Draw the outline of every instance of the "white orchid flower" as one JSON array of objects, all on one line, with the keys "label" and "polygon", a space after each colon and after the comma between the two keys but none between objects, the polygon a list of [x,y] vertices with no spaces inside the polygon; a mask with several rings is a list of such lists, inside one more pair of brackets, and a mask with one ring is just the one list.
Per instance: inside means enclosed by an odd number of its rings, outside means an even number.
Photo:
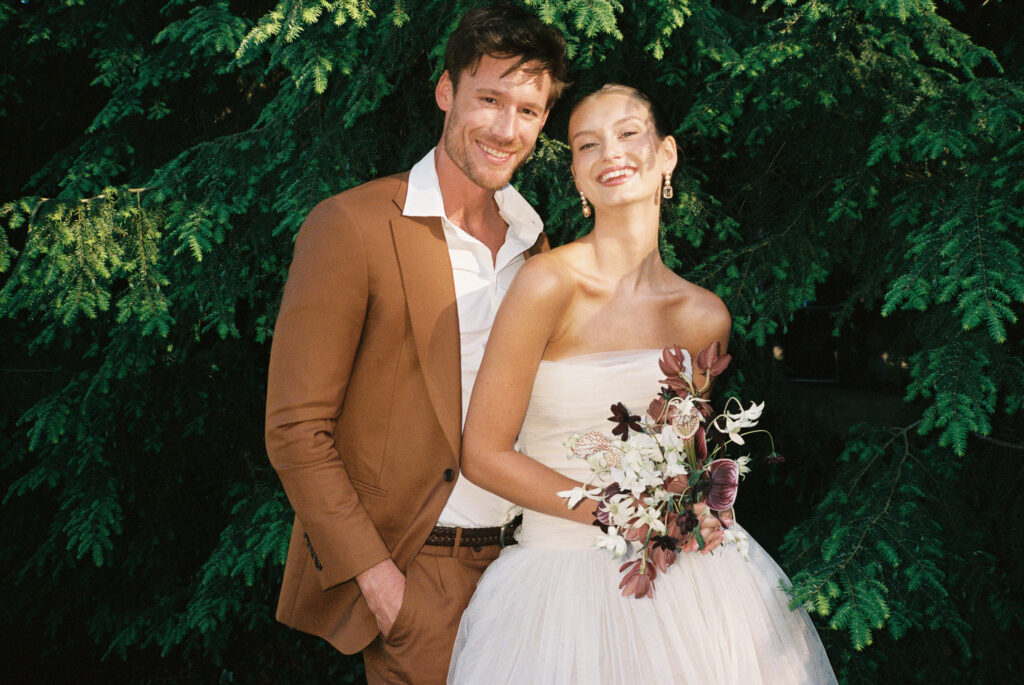
[{"label": "white orchid flower", "polygon": [[728,434],[731,441],[741,445],[745,444],[740,432],[745,428],[750,428],[756,426],[759,419],[764,408],[764,401],[758,405],[752,402],[750,407],[745,410],[741,408],[739,412],[732,412],[724,411],[719,418],[724,418],[726,423],[724,432]]},{"label": "white orchid flower", "polygon": [[681,451],[684,449],[685,441],[674,426],[670,424],[665,424],[661,429],[659,436],[662,447],[667,451]]},{"label": "white orchid flower", "polygon": [[659,476],[659,469],[644,452],[638,449],[631,449],[622,455],[622,464],[620,468],[610,468],[610,476],[612,481],[619,483],[620,487],[631,492],[638,498],[649,486],[655,486],[661,484],[662,480]]},{"label": "white orchid flower", "polygon": [[583,486],[577,486],[570,490],[560,491],[556,493],[559,497],[568,499],[567,505],[569,509],[575,508],[584,498],[597,499],[601,492],[600,490],[595,490],[589,491]]},{"label": "white orchid flower", "polygon": [[656,508],[641,508],[637,510],[638,517],[633,526],[638,528],[645,524],[649,526],[652,530],[659,534],[665,534],[667,531],[665,524],[660,519],[661,512]]},{"label": "white orchid flower", "polygon": [[685,449],[686,440],[682,438],[676,428],[671,425],[667,425],[662,428],[660,436],[662,442],[665,477],[686,475],[688,471],[686,464],[687,459]]},{"label": "white orchid flower", "polygon": [[595,539],[594,544],[595,547],[605,549],[611,551],[614,558],[618,558],[624,555],[628,548],[628,541],[618,533],[616,526],[610,526],[607,533],[599,533]]},{"label": "white orchid flower", "polygon": [[729,439],[733,442],[740,445],[744,445],[745,441],[739,431],[745,426],[738,422],[730,419],[726,419],[726,428],[725,432],[729,435]]},{"label": "white orchid flower", "polygon": [[636,513],[636,509],[633,504],[635,501],[630,495],[623,493],[614,496],[606,502],[605,506],[608,514],[609,520],[612,524],[621,527],[628,526],[629,522],[635,518]]},{"label": "white orchid flower", "polygon": [[745,532],[736,530],[731,527],[723,530],[723,545],[733,544],[737,546],[738,550],[742,555],[744,559],[749,561],[749,539]]}]

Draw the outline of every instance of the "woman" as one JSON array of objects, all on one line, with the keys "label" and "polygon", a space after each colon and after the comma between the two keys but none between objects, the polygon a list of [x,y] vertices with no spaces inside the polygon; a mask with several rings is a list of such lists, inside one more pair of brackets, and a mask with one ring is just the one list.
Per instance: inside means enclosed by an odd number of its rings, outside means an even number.
[{"label": "woman", "polygon": [[506,549],[484,575],[461,623],[449,675],[449,683],[578,683],[673,682],[732,685],[738,683],[826,683],[836,681],[819,640],[804,610],[791,612],[778,585],[784,574],[759,546],[751,542],[749,562],[730,548],[708,555],[722,541],[716,518],[703,516],[702,532],[709,543],[702,554],[684,554],[658,581],[653,600],[620,596],[618,565],[605,550],[595,549],[594,502],[585,500],[571,511],[558,493],[576,486],[589,475],[583,460],[569,461],[564,443],[572,434],[594,430],[608,432],[608,406],[620,401],[639,415],[659,388],[661,348],[676,343],[693,354],[714,340],[725,350],[731,323],[726,307],[717,296],[678,277],[661,262],[657,245],[661,197],[671,195],[670,177],[678,158],[674,139],[658,129],[648,99],[633,89],[611,84],[585,98],[574,108],[569,125],[573,175],[586,215],[594,205],[595,227],[588,236],[527,261],[512,285],[495,322],[469,408],[463,441],[462,470],[466,478],[526,508],[518,545]]}]

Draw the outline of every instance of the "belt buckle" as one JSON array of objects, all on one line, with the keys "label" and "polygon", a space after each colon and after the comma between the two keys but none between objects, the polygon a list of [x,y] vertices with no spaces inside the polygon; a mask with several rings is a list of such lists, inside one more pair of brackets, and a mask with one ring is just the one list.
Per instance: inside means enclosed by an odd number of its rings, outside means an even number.
[{"label": "belt buckle", "polygon": [[514,521],[510,521],[510,522],[502,526],[499,530],[499,545],[503,550],[506,546],[505,540],[506,534],[506,529],[511,526],[514,525]]},{"label": "belt buckle", "polygon": [[515,544],[514,540],[506,544],[506,535],[512,535],[515,529],[522,521],[522,514],[517,514],[512,520],[500,527],[499,532],[499,546],[503,549],[511,544]]}]

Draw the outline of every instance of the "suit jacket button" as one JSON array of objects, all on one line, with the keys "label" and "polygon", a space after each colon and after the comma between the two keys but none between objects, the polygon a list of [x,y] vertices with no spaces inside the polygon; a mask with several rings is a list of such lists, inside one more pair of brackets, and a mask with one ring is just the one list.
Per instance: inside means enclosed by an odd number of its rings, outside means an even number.
[{"label": "suit jacket button", "polygon": [[453,470],[449,468],[443,472],[443,479],[447,482],[451,482],[454,478],[455,474]]}]

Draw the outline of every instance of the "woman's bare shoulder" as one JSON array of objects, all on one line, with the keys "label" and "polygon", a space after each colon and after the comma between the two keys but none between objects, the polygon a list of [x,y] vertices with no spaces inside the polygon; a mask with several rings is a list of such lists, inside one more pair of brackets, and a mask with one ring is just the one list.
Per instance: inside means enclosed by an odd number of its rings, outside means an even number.
[{"label": "woman's bare shoulder", "polygon": [[571,299],[573,288],[573,278],[567,263],[556,249],[536,255],[528,259],[519,270],[508,293],[507,297],[526,300],[542,306],[551,306],[561,310],[567,301]]},{"label": "woman's bare shoulder", "polygon": [[727,339],[731,328],[731,316],[727,306],[719,296],[709,290],[680,277],[676,276],[677,280],[675,284],[681,306],[674,308],[678,322],[683,329],[697,334],[700,338],[722,340]]},{"label": "woman's bare shoulder", "polygon": [[561,248],[555,248],[552,250],[538,254],[528,259],[519,270],[516,277],[516,281],[524,281],[533,288],[549,289],[567,285],[572,281],[568,263],[560,252]]},{"label": "woman's bare shoulder", "polygon": [[695,284],[688,282],[693,290],[693,306],[698,309],[704,315],[719,320],[731,320],[728,308],[724,302],[718,295],[711,291]]}]

